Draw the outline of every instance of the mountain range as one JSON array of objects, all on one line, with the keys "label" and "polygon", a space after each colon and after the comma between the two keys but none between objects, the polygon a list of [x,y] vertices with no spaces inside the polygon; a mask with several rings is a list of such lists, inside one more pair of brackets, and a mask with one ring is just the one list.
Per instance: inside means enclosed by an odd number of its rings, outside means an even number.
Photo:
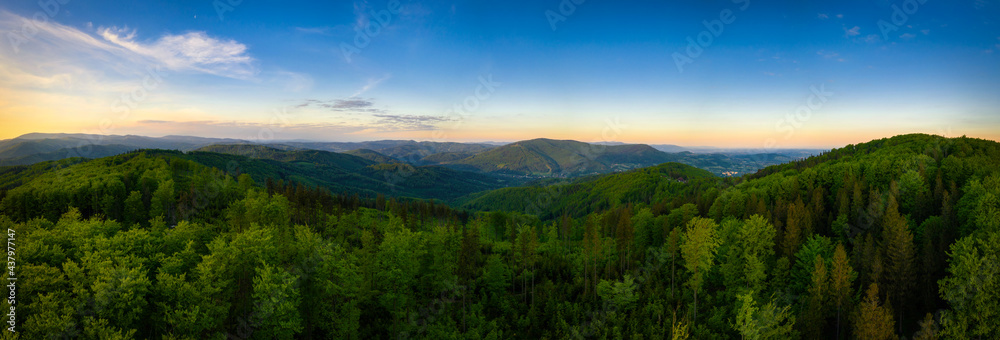
[{"label": "mountain range", "polygon": [[[354,156],[372,163],[403,163],[418,167],[432,165],[438,165],[456,170],[523,178],[568,177],[617,172],[671,162],[687,164],[710,171],[719,176],[731,176],[750,173],[769,165],[784,163],[798,158],[809,151],[792,150],[788,153],[777,151],[770,153],[726,153],[664,152],[650,145],[613,142],[585,143],[571,140],[535,139],[500,145],[485,143],[436,142],[403,140],[386,140],[362,142],[323,142],[295,141],[256,143],[247,140],[182,136],[151,137],[127,135],[53,134],[34,133],[0,141],[0,165],[25,165],[74,157],[99,158],[139,149],[158,149],[188,151],[198,150],[212,152],[220,150],[206,147],[224,145],[264,145],[271,149],[251,148],[233,149],[226,153],[255,157],[238,152],[270,153],[269,149],[289,151],[321,151]],[[326,158],[346,158],[328,154]]]}]

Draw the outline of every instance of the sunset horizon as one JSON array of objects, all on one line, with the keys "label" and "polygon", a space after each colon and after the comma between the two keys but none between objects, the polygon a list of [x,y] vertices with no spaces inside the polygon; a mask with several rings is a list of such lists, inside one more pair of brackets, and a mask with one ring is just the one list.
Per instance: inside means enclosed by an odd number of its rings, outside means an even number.
[{"label": "sunset horizon", "polygon": [[[569,1],[508,4],[448,4],[399,2],[322,5],[322,10],[304,11],[300,3],[273,10],[254,3],[199,2],[190,6],[143,3],[121,7],[110,3],[45,5],[11,3],[0,8],[0,30],[4,31],[0,78],[0,123],[6,126],[0,139],[32,132],[55,132],[247,138],[263,128],[275,130],[274,138],[343,141],[398,139],[449,141],[521,140],[539,137],[592,141],[609,139],[633,142],[728,147],[834,147],[905,133],[920,133],[1000,139],[1000,99],[995,94],[1000,84],[1000,37],[989,33],[996,5],[943,8],[931,2],[901,9],[898,5],[876,4],[864,10],[852,3],[781,6],[745,1],[720,1],[660,10],[656,7],[638,11],[594,1],[577,5]],[[499,29],[500,22],[524,22],[519,26]],[[471,20],[490,12],[490,21]],[[124,9],[133,15],[115,15]]]}]

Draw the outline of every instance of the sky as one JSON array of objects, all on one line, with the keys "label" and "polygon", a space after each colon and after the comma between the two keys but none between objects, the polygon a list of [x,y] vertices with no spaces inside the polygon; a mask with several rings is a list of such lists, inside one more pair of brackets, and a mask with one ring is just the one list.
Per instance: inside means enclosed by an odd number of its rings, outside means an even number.
[{"label": "sky", "polygon": [[837,147],[905,133],[924,133],[1000,140],[1000,2],[983,0],[825,1],[690,0],[686,1],[537,0],[527,1],[338,1],[332,2],[227,0],[110,2],[106,1],[41,0],[0,2],[0,140],[32,132],[200,136],[238,138],[259,142],[287,140],[352,141],[391,139],[468,142],[543,138],[749,148]]}]

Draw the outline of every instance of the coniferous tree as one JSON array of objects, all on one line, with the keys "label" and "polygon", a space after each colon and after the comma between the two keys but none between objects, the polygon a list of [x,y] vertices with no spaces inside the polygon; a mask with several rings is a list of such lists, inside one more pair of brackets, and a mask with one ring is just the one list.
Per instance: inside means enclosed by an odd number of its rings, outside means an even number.
[{"label": "coniferous tree", "polygon": [[836,329],[837,339],[840,338],[841,323],[840,325],[842,311],[851,300],[853,282],[857,275],[849,264],[843,244],[838,244],[835,249],[832,261],[832,265],[830,275],[830,293],[832,297],[832,301],[837,310],[837,320]]},{"label": "coniferous tree", "polygon": [[902,333],[903,315],[905,307],[905,303],[909,301],[909,294],[913,285],[915,273],[915,253],[913,243],[913,237],[910,231],[905,218],[898,213],[898,206],[894,197],[890,195],[883,224],[883,236],[886,265],[885,270],[890,295],[895,303],[895,308],[898,314],[900,333]]},{"label": "coniferous tree", "polygon": [[864,298],[859,305],[854,318],[854,332],[858,339],[865,340],[886,340],[894,338],[894,320],[891,312],[888,307],[882,304],[879,300],[878,284],[872,283],[867,290]]},{"label": "coniferous tree", "polygon": [[829,299],[829,277],[825,261],[821,255],[817,254],[814,263],[814,269],[812,273],[812,282],[808,290],[806,306],[801,325],[803,325],[805,330],[804,334],[809,338],[818,338],[822,336],[824,330],[827,306],[827,302]]}]

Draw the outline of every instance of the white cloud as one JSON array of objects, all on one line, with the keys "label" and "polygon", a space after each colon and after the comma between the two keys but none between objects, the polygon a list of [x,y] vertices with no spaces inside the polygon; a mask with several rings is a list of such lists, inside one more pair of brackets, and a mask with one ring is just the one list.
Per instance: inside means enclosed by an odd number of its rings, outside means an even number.
[{"label": "white cloud", "polygon": [[204,32],[190,32],[180,35],[165,35],[150,43],[143,43],[136,40],[136,31],[125,28],[98,28],[98,34],[106,40],[136,54],[149,58],[171,70],[186,71],[193,71],[240,79],[252,78],[258,72],[253,65],[253,58],[248,54],[246,45],[232,40],[221,40],[209,36]]},{"label": "white cloud", "polygon": [[827,14],[821,13],[819,15],[818,13],[818,18],[823,19],[827,19],[830,17]]},{"label": "white cloud", "polygon": [[308,34],[329,35],[333,28],[328,26],[321,27],[294,27],[295,30],[300,33]]},{"label": "white cloud", "polygon": [[900,38],[905,40],[912,39],[916,37],[916,35],[910,33],[907,33],[900,35]]},{"label": "white cloud", "polygon": [[[190,32],[178,35],[165,34],[152,41],[140,40],[135,30],[113,28],[100,28],[93,34],[74,27],[63,25],[53,21],[36,21],[8,12],[0,11],[0,32],[4,32],[3,45],[0,49],[0,62],[13,73],[24,72],[33,75],[47,78],[60,74],[68,74],[74,77],[74,81],[83,76],[105,80],[122,76],[131,80],[146,73],[148,67],[158,67],[173,71],[195,72],[240,79],[251,79],[257,72],[253,59],[249,54],[245,45],[235,41],[215,38],[203,32]],[[10,34],[19,37],[16,47],[8,43]],[[32,27],[24,32],[21,27]]]},{"label": "white cloud", "polygon": [[858,26],[854,26],[853,28],[847,29],[846,27],[844,28],[845,34],[848,37],[860,35],[860,27]]},{"label": "white cloud", "polygon": [[818,52],[817,50],[817,54],[825,58],[834,58],[839,56],[839,53],[830,51],[823,50],[819,50]]},{"label": "white cloud", "polygon": [[[253,80],[256,71],[246,46],[234,41],[214,38],[200,31],[176,35],[164,35],[152,40],[141,40],[134,30],[108,28],[97,30],[85,24],[78,28],[61,24],[53,20],[35,21],[0,9],[0,91],[8,102],[2,110],[11,115],[21,115],[69,130],[77,130],[99,127],[103,118],[112,117],[114,126],[119,127],[135,117],[174,101],[170,100],[177,83],[175,73],[211,74],[224,77]],[[127,115],[114,111],[120,107],[132,108]],[[16,48],[8,38],[12,35],[17,35]],[[291,76],[290,85],[298,80]]]}]

